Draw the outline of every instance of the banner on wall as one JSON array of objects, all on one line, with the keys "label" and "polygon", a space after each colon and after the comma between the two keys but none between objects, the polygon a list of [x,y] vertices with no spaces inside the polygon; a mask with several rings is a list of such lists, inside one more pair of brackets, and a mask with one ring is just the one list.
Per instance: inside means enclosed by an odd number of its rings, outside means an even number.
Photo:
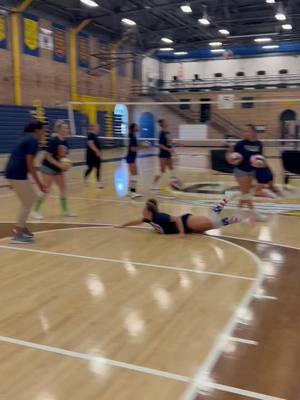
[{"label": "banner on wall", "polygon": [[40,48],[48,50],[53,51],[53,33],[51,30],[44,28],[40,28],[40,33],[39,38],[40,44]]},{"label": "banner on wall", "polygon": [[23,14],[23,43],[24,53],[30,55],[35,56],[39,56],[39,22],[38,17],[31,15],[27,14]]},{"label": "banner on wall", "polygon": [[0,15],[0,48],[5,49],[7,48],[7,31],[6,22],[6,18],[4,15]]},{"label": "banner on wall", "polygon": [[78,56],[78,62],[80,67],[85,68],[89,68],[90,64],[90,56],[89,39],[89,35],[88,35],[84,33],[80,33],[78,36],[78,49],[79,47]]},{"label": "banner on wall", "polygon": [[219,95],[218,98],[218,108],[221,109],[234,109],[234,104],[235,96],[233,95]]},{"label": "banner on wall", "polygon": [[58,62],[65,63],[67,62],[67,54],[66,35],[66,31],[64,26],[59,24],[53,24],[54,49],[53,54],[53,59]]}]

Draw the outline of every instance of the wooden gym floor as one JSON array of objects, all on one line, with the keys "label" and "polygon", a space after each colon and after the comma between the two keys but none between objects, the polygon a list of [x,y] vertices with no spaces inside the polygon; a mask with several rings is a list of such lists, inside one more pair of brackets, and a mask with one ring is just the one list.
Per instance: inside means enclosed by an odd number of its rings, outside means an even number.
[{"label": "wooden gym floor", "polygon": [[[144,200],[132,201],[115,197],[113,186],[113,176],[117,163],[105,163],[103,169],[105,189],[97,192],[92,185],[85,187],[82,182],[82,168],[74,168],[68,173],[70,204],[79,217],[70,219],[60,218],[57,194],[54,190],[45,205],[43,222],[29,225],[37,234],[36,243],[26,247],[10,245],[8,238],[19,203],[0,180],[0,232],[1,236],[0,297],[2,306],[0,314],[0,371],[1,375],[0,400],[84,400],[107,399],[130,400],[144,399],[225,400],[259,399],[266,400],[298,400],[300,391],[299,371],[300,355],[298,335],[300,328],[299,310],[300,254],[300,218],[273,214],[267,223],[260,223],[253,227],[242,225],[212,231],[206,236],[194,235],[184,239],[157,235],[148,229],[117,229],[110,226],[139,216]],[[176,214],[187,212],[208,214],[209,210],[198,205],[165,199],[160,201],[162,210]],[[146,199],[150,194],[149,187],[156,168],[156,158],[144,158],[139,161],[142,176],[140,190]],[[217,179],[215,175],[183,165],[181,171],[183,178],[196,181]]]}]

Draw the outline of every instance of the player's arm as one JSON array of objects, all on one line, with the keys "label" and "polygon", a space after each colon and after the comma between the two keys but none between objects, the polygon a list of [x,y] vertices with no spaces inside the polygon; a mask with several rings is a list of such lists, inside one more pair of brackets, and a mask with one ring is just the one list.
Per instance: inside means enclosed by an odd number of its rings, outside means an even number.
[{"label": "player's arm", "polygon": [[170,216],[172,217],[170,217],[171,221],[171,222],[175,223],[179,232],[179,233],[181,236],[185,236],[185,232],[181,217]]},{"label": "player's arm", "polygon": [[27,168],[29,172],[32,176],[34,180],[37,184],[42,192],[46,192],[46,190],[37,173],[36,166],[35,168],[34,161],[34,155],[28,154],[26,156],[26,160]]},{"label": "player's arm", "polygon": [[63,171],[67,168],[58,161],[49,153],[47,151],[45,158],[48,162],[55,166]]},{"label": "player's arm", "polygon": [[144,223],[145,222],[144,219],[140,219],[138,220],[134,220],[121,225],[117,226],[119,228],[123,228],[135,226],[138,226]]},{"label": "player's arm", "polygon": [[96,146],[94,142],[95,141],[89,140],[88,141],[88,145],[89,147],[97,156],[98,157],[100,158],[101,156],[101,152]]}]

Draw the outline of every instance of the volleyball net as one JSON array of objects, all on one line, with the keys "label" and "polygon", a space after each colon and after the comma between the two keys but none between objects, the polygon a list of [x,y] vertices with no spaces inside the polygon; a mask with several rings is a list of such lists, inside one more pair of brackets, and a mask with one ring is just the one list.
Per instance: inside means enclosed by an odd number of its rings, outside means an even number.
[{"label": "volleyball net", "polygon": [[218,95],[215,101],[207,99],[199,101],[182,100],[178,101],[159,101],[116,103],[118,102],[68,102],[68,111],[71,134],[73,140],[85,140],[90,126],[96,123],[100,126],[100,137],[104,148],[127,147],[129,126],[135,122],[138,126],[138,140],[140,144],[152,149],[154,155],[157,148],[160,129],[159,120],[165,120],[169,124],[168,130],[171,134],[173,143],[176,149],[176,157],[182,165],[192,168],[202,168],[212,169],[222,173],[230,172],[230,168],[225,161],[225,154],[229,147],[233,147],[236,142],[241,139],[246,125],[250,124],[255,127],[258,139],[264,143],[264,155],[273,160],[278,160],[283,170],[295,175],[299,174],[300,138],[300,99],[294,98],[264,98],[256,99],[250,96]]}]

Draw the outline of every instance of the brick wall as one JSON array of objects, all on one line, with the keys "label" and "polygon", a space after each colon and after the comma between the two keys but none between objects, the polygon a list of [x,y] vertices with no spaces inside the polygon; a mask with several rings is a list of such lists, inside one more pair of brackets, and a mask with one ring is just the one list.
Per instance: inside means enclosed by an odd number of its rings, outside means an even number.
[{"label": "brick wall", "polygon": [[[52,51],[40,49],[40,57],[34,57],[21,53],[22,98],[23,100],[23,105],[32,105],[35,100],[39,99],[45,107],[54,107],[58,104],[65,103],[70,100],[70,59],[68,51],[68,62],[64,64],[53,60]],[[82,96],[104,97],[111,98],[111,75],[109,72],[101,71],[95,76],[87,74],[87,70],[78,68],[78,94]],[[11,44],[8,37],[9,46],[7,50],[0,49],[0,104],[14,104],[13,79]],[[126,65],[126,75],[118,78],[118,99],[123,101],[130,100],[131,87],[138,82],[132,80],[132,63]],[[90,36],[90,47],[91,53],[97,53],[102,46],[96,37]],[[39,23],[42,28],[52,29],[52,21],[48,20],[44,18],[40,18]],[[97,66],[97,59],[91,57],[91,67]],[[69,36],[67,31],[67,48],[69,48]],[[8,34],[10,37],[10,29],[8,26]]]},{"label": "brick wall", "polygon": [[[275,90],[259,90],[220,92],[191,93],[179,93],[174,94],[177,99],[189,99],[192,101],[199,101],[202,99],[210,99],[213,101],[217,101],[220,94],[235,94],[235,100],[241,100],[245,97],[251,97],[255,100],[259,100],[263,103],[255,103],[253,108],[242,108],[242,104],[235,104],[234,109],[226,110],[222,110],[218,108],[218,105],[212,105],[212,111],[214,111],[231,122],[242,127],[246,124],[251,124],[265,126],[266,130],[264,137],[274,138],[279,137],[280,129],[280,116],[282,112],[288,109],[295,111],[300,120],[300,102],[292,99],[300,99],[300,89],[277,89]],[[274,103],[262,102],[268,99],[289,99],[286,101],[281,101]],[[199,105],[193,105],[192,108],[194,112],[199,112]]]}]

